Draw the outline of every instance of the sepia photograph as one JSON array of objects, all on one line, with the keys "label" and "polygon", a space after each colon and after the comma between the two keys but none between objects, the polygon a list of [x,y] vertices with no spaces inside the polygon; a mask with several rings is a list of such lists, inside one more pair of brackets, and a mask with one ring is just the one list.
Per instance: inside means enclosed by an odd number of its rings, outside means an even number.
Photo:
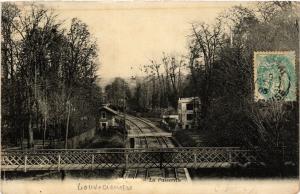
[{"label": "sepia photograph", "polygon": [[128,194],[227,193],[268,193],[293,194],[299,192],[299,30],[300,4],[295,1],[136,1],[88,1],[49,1],[17,2],[1,2],[1,171],[0,190],[1,194],[44,193],[124,193]]}]

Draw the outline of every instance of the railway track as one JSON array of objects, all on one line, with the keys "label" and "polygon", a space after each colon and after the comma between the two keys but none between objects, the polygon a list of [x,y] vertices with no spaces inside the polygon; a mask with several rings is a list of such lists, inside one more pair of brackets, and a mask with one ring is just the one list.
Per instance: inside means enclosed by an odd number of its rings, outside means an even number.
[{"label": "railway track", "polygon": [[[142,137],[134,138],[135,146],[135,148],[170,148],[174,147],[174,145],[171,140],[170,138],[161,136],[156,137],[152,137],[140,136]],[[158,131],[154,125],[143,119],[136,117],[131,116],[127,116],[126,122],[127,121],[131,123],[131,128],[137,133],[141,134],[145,133],[145,129],[149,129],[152,132],[156,132]]]},{"label": "railway track", "polygon": [[187,181],[186,174],[185,170],[182,168],[177,168],[179,169],[173,168],[166,168],[162,169],[156,168],[150,168],[148,169],[134,169],[126,170],[124,174],[124,178],[127,179],[141,179],[145,180],[150,179],[167,179],[165,180],[171,179],[183,181]]},{"label": "railway track", "polygon": [[[158,132],[157,127],[148,121],[141,118],[131,116],[127,116],[127,120],[130,124],[131,128],[135,133],[139,133],[140,136],[134,138],[134,148],[171,148],[175,147],[171,139],[172,138],[161,136],[156,136],[152,137],[146,136],[142,136],[143,132],[144,133]],[[185,170],[182,168],[177,169],[173,168],[166,168],[162,169],[156,168],[150,168],[148,169],[127,169],[125,172],[123,177],[126,179],[134,179],[139,178],[145,180],[151,179],[168,180],[173,179],[175,180],[186,181],[187,179]]]},{"label": "railway track", "polygon": [[157,127],[147,121],[144,121],[146,120],[140,118],[127,115],[126,117],[126,121],[128,121],[134,125],[135,127],[131,129],[134,133],[138,132],[136,133],[154,133],[158,132],[158,131]]}]

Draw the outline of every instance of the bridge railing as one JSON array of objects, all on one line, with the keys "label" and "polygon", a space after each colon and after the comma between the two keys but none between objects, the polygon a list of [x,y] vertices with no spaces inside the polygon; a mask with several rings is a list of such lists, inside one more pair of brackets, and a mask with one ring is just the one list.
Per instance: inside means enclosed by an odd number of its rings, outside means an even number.
[{"label": "bridge railing", "polygon": [[181,167],[190,168],[219,167],[228,167],[235,164],[243,164],[248,162],[255,163],[259,162],[257,152],[253,150],[243,150],[233,147],[199,147],[195,148],[181,147],[180,148],[150,149],[132,149],[128,148],[120,149],[116,148],[108,149],[88,149],[48,150],[33,150],[11,151],[2,151],[1,156],[1,171],[19,171],[40,170],[71,170],[122,168],[162,168],[166,167],[183,168]]}]

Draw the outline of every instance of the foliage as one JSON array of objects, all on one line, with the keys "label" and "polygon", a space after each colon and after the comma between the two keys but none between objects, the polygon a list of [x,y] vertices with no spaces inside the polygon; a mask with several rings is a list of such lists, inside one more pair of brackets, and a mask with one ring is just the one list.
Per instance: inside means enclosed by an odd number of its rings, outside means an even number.
[{"label": "foliage", "polygon": [[[297,130],[299,113],[295,102],[290,103],[282,102],[255,102],[254,97],[253,52],[258,51],[282,51],[291,50],[296,52],[296,66],[299,65],[299,4],[290,2],[260,2],[247,6],[235,6],[220,14],[212,25],[204,22],[192,24],[190,34],[187,40],[189,47],[189,53],[183,58],[179,56],[168,56],[164,54],[161,60],[150,60],[150,64],[142,68],[147,75],[145,79],[140,80],[135,89],[134,97],[137,104],[136,110],[143,111],[159,109],[161,111],[170,106],[177,109],[177,101],[179,97],[199,96],[201,100],[201,115],[197,118],[200,124],[198,133],[205,134],[207,142],[213,146],[238,146],[250,148],[259,147],[263,149],[268,153],[273,153],[269,150],[283,145],[296,147],[298,134]],[[188,74],[184,76],[182,72],[188,70]],[[175,82],[171,79],[175,76]],[[270,154],[265,154],[271,158]]]},{"label": "foliage", "polygon": [[129,88],[128,83],[123,79],[119,77],[118,77],[114,79],[112,83],[107,85],[105,88],[105,89],[107,100],[111,105],[117,109],[119,109],[123,110],[124,106],[126,108],[128,101],[131,97],[131,92]]},{"label": "foliage", "polygon": [[156,112],[156,110],[165,109],[170,109],[170,107],[177,108],[177,104],[178,98],[183,95],[184,77],[182,72],[185,65],[185,61],[184,57],[180,56],[180,57],[174,55],[163,53],[162,57],[159,60],[153,59],[150,60],[149,64],[144,65],[140,70],[147,75],[143,79],[137,80],[137,84],[134,91],[133,96],[133,100],[138,104],[133,104],[132,108],[137,111],[149,111]]},{"label": "foliage", "polygon": [[[258,147],[262,148],[266,151],[265,155],[271,158],[272,149],[283,145],[296,148],[298,134],[297,129],[298,124],[297,119],[299,114],[295,103],[288,103],[275,101],[267,102],[255,102],[253,95],[254,88],[253,75],[253,55],[254,51],[261,51],[294,50],[298,59],[299,47],[299,24],[298,26],[299,17],[296,11],[298,5],[288,4],[279,4],[272,2],[264,2],[258,4],[256,9],[252,9],[240,6],[234,7],[222,14],[218,18],[217,23],[222,22],[222,43],[218,50],[210,72],[209,82],[204,84],[211,89],[210,95],[205,94],[209,99],[210,104],[202,100],[201,103],[206,103],[207,109],[201,123],[201,128],[208,131],[206,139],[208,139],[211,145],[227,146]],[[203,55],[204,49],[200,50],[191,47],[191,52],[195,57],[191,57],[191,60]],[[206,76],[202,72],[194,68],[190,68],[191,72],[190,76],[201,77]],[[198,33],[205,37],[206,31],[196,33]],[[295,65],[299,64],[298,60]],[[205,43],[208,47],[209,43]],[[194,37],[195,41],[198,39]]]},{"label": "foliage", "polygon": [[[32,148],[35,137],[46,139],[54,136],[59,139],[64,133],[67,137],[69,132],[74,135],[74,125],[86,116],[92,121],[96,112],[94,107],[100,102],[99,87],[95,84],[97,64],[97,46],[88,30],[88,26],[81,21],[75,18],[71,22],[70,29],[65,28],[54,13],[42,7],[31,5],[29,9],[21,10],[16,5],[9,3],[3,3],[2,10],[1,26],[2,36],[1,44],[3,45],[1,50],[3,75],[2,78],[2,112],[3,116],[2,131],[3,139],[7,140],[3,144],[22,142],[26,137],[28,140],[28,146]],[[78,133],[86,129],[82,128],[77,130]]]}]

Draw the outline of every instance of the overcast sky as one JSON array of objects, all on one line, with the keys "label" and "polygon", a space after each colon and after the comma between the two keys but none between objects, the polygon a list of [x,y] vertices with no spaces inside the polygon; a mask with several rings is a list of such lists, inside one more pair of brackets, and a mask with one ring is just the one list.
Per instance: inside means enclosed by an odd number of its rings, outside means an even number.
[{"label": "overcast sky", "polygon": [[163,52],[175,54],[185,54],[187,51],[187,44],[186,37],[190,32],[191,22],[200,21],[212,22],[219,12],[239,3],[224,2],[178,3],[171,2],[165,3],[158,2],[154,3],[109,3],[75,3],[67,2],[61,3],[56,2],[45,5],[51,7],[59,13],[59,17],[70,21],[72,17],[77,17],[87,24],[92,34],[96,37],[99,48],[99,59],[101,64],[98,73],[101,77],[113,77],[118,76],[125,77],[139,74],[138,67],[141,64],[148,64],[150,58],[159,58]]}]

